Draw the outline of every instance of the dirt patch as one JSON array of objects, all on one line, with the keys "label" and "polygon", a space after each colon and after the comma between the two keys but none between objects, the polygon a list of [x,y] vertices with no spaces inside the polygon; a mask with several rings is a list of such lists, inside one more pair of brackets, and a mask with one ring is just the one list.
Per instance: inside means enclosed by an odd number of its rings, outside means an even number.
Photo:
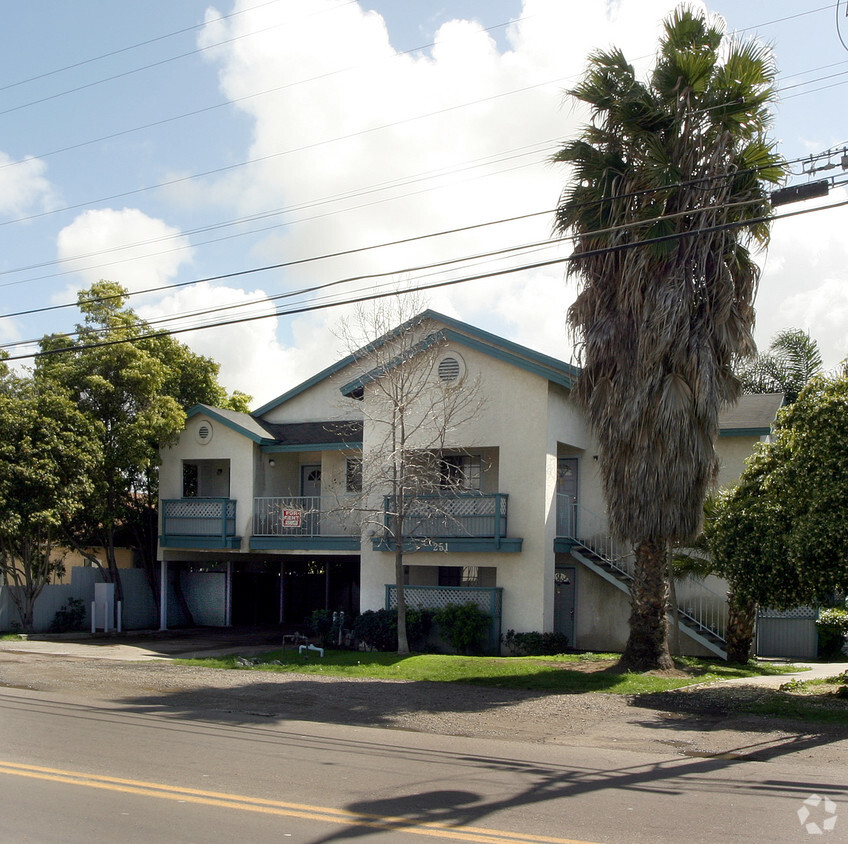
[{"label": "dirt patch", "polygon": [[[848,764],[848,728],[841,725],[820,725],[747,714],[741,709],[755,696],[770,692],[754,686],[716,684],[651,695],[555,694],[444,683],[366,680],[175,665],[168,661],[124,662],[0,651],[0,686],[30,690],[35,694],[175,718],[233,722],[314,721],[549,744],[609,747],[668,755],[736,755],[763,761],[787,754],[816,764]],[[609,662],[576,663],[575,671],[606,670]]]}]

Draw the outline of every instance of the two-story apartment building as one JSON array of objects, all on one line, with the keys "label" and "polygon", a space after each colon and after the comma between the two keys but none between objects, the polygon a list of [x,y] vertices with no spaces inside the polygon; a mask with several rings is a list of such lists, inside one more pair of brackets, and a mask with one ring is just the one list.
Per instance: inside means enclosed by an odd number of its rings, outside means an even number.
[{"label": "two-story apartment building", "polygon": [[[396,547],[388,516],[393,503],[380,493],[370,469],[386,462],[386,408],[382,389],[396,367],[412,367],[419,356],[428,355],[426,373],[434,390],[469,399],[460,418],[439,426],[439,403],[432,403],[416,427],[410,445],[430,454],[435,480],[406,515],[404,568],[408,602],[428,607],[473,600],[496,617],[492,643],[500,630],[564,632],[578,648],[621,648],[627,631],[627,554],[607,537],[596,450],[584,416],[568,395],[578,372],[573,366],[430,310],[396,330],[413,334],[402,352],[380,359],[382,340],[359,353],[353,353],[248,415],[201,405],[192,409],[180,440],[161,454],[160,551],[163,576],[177,582],[196,620],[221,624],[300,623],[316,607],[352,614],[393,604]],[[755,441],[768,433],[781,397],[760,397],[728,418],[718,445],[727,452],[724,477],[737,476]],[[710,622],[700,633],[694,620],[686,649],[694,653],[719,649],[720,621]],[[721,615],[722,596],[694,598],[687,592],[687,602],[709,603],[711,616]]]}]

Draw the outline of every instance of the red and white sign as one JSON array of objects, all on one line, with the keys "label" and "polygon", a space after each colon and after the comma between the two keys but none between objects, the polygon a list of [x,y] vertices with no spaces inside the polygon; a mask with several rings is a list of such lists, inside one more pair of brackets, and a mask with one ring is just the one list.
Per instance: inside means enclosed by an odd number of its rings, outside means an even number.
[{"label": "red and white sign", "polygon": [[301,510],[284,508],[283,511],[283,526],[290,528],[297,528],[301,527],[302,521],[302,515]]}]

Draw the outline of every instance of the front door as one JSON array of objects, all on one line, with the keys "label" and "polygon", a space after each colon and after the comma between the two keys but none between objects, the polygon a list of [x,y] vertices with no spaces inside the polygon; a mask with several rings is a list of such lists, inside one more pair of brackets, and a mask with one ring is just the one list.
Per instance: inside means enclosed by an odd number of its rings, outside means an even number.
[{"label": "front door", "polygon": [[574,620],[575,598],[575,587],[576,571],[574,567],[558,567],[555,571],[554,624],[554,632],[561,633],[567,637],[570,646],[574,648]]},{"label": "front door", "polygon": [[320,464],[303,464],[301,468],[301,495],[306,499],[303,503],[304,518],[304,533],[308,536],[317,536],[320,532],[320,511],[321,477],[322,473]]}]

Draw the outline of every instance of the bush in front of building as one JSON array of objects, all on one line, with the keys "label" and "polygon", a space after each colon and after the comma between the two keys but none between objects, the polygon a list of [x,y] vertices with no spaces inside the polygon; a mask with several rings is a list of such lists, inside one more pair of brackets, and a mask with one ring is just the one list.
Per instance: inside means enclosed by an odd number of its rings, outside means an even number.
[{"label": "bush in front of building", "polygon": [[[381,651],[396,651],[398,646],[397,627],[397,609],[381,609],[376,611],[368,610],[359,615],[353,625],[354,638],[370,650]],[[407,608],[406,618],[407,624],[407,637],[411,650],[423,650],[432,627],[434,614],[431,610],[411,608]]]},{"label": "bush in front of building", "polygon": [[816,623],[818,631],[818,656],[822,659],[838,659],[844,656],[844,650],[848,633],[848,610],[843,607],[833,607],[820,610],[819,617]]},{"label": "bush in front of building", "polygon": [[517,633],[510,628],[502,637],[502,642],[512,656],[552,656],[569,652],[570,648],[568,637],[561,633],[555,632],[549,632],[541,633],[536,631]]},{"label": "bush in front of building", "polygon": [[436,611],[434,618],[442,638],[449,643],[456,652],[465,654],[482,652],[483,646],[483,638],[490,628],[491,624],[491,617],[480,610],[476,604],[470,602],[463,605],[449,604],[443,608]]}]

